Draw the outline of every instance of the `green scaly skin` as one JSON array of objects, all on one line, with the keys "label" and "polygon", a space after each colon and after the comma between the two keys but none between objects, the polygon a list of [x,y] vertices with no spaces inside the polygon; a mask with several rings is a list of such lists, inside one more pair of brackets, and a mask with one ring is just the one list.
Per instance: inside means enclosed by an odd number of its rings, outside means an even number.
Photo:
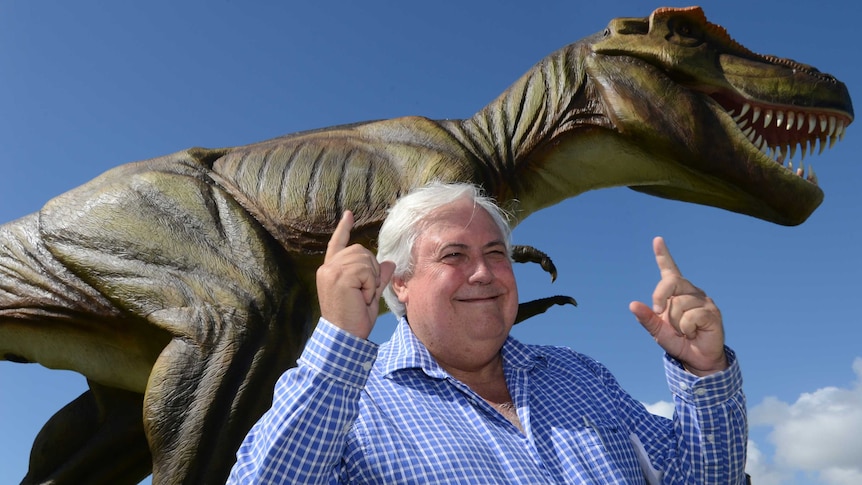
[{"label": "green scaly skin", "polygon": [[824,197],[809,169],[788,168],[789,152],[809,152],[840,139],[854,116],[847,88],[833,77],[793,61],[755,54],[732,40],[721,27],[708,23],[699,8],[657,10],[648,18],[614,18],[606,30],[550,54],[472,119],[437,121],[413,116],[302,132],[246,146],[218,149],[197,148],[118,167],[46,204],[40,212],[0,226],[0,356],[79,372],[88,377],[91,389],[53,417],[35,442],[26,483],[136,483],[152,469],[154,483],[224,483],[240,440],[269,405],[275,379],[294,362],[317,319],[314,274],[342,210],[353,209],[356,219],[355,240],[371,246],[388,207],[402,194],[433,179],[476,182],[516,215],[517,223],[534,212],[590,190],[624,185],[648,194],[726,209],[787,226],[804,222]]}]

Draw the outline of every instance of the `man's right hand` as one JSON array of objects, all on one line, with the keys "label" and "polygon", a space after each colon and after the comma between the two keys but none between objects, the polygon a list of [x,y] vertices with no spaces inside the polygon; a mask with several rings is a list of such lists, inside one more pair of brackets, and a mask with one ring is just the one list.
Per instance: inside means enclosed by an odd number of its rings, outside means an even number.
[{"label": "man's right hand", "polygon": [[328,244],[324,262],[317,270],[316,279],[318,298],[322,317],[337,326],[361,338],[367,338],[371,333],[379,311],[379,300],[395,269],[395,263],[388,261],[378,263],[373,253],[358,243],[347,247],[354,222],[354,217],[351,211],[345,211]]}]

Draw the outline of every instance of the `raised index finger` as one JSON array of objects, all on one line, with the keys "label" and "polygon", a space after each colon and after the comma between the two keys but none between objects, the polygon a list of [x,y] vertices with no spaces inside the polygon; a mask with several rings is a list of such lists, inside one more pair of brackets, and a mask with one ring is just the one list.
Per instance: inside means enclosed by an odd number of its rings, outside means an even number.
[{"label": "raised index finger", "polygon": [[655,237],[653,243],[653,247],[658,267],[660,270],[662,277],[674,275],[675,276],[681,276],[681,273],[671,255],[662,237]]},{"label": "raised index finger", "polygon": [[350,238],[350,233],[354,223],[354,216],[350,210],[346,210],[343,214],[327,245],[327,250],[325,256],[325,261],[328,261],[337,253],[346,248]]}]

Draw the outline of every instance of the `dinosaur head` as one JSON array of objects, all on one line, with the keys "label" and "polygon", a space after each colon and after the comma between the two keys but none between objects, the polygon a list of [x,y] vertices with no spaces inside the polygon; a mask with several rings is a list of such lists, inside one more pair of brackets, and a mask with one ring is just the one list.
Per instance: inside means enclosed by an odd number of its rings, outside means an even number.
[{"label": "dinosaur head", "polygon": [[756,54],[733,40],[722,27],[708,22],[700,7],[658,9],[648,18],[614,18],[605,31],[590,38],[586,70],[600,98],[611,128],[625,141],[626,150],[643,150],[653,163],[649,170],[654,174],[626,184],[633,189],[656,196],[719,207],[785,225],[802,224],[824,199],[811,166],[804,167],[802,159],[839,141],[853,118],[852,105],[846,85],[810,66],[787,59]]}]

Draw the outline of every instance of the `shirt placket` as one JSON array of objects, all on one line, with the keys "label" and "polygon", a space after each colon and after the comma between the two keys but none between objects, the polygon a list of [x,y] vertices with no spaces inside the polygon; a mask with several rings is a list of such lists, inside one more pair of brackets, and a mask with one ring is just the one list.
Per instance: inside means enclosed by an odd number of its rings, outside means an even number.
[{"label": "shirt placket", "polygon": [[[539,458],[536,448],[532,441],[527,435],[525,422],[526,418],[521,418],[525,428],[523,434],[520,429],[506,418],[484,399],[463,383],[451,377],[447,377],[447,381],[458,391],[463,394],[469,403],[478,411],[480,416],[484,416],[484,419],[497,420],[502,423],[516,437],[519,442],[523,443],[525,448],[529,451],[528,455],[532,461],[532,466],[527,467],[531,469],[532,483],[539,483],[535,475],[536,471],[540,471],[545,478],[546,483],[551,484],[555,483]],[[521,405],[515,404],[518,409],[519,417],[522,409]],[[486,426],[483,433],[490,432],[490,427]],[[525,463],[519,463],[518,468],[525,466]],[[493,433],[491,433],[488,439],[493,439]],[[517,398],[513,395],[513,403]]]},{"label": "shirt placket", "polygon": [[533,424],[531,420],[531,409],[529,400],[530,392],[530,380],[529,378],[532,368],[514,367],[507,369],[506,373],[507,385],[516,408],[523,427],[524,439],[528,447],[529,452],[536,467],[542,471],[547,483],[556,483],[551,473],[548,469],[535,441],[535,436],[533,432]]}]

